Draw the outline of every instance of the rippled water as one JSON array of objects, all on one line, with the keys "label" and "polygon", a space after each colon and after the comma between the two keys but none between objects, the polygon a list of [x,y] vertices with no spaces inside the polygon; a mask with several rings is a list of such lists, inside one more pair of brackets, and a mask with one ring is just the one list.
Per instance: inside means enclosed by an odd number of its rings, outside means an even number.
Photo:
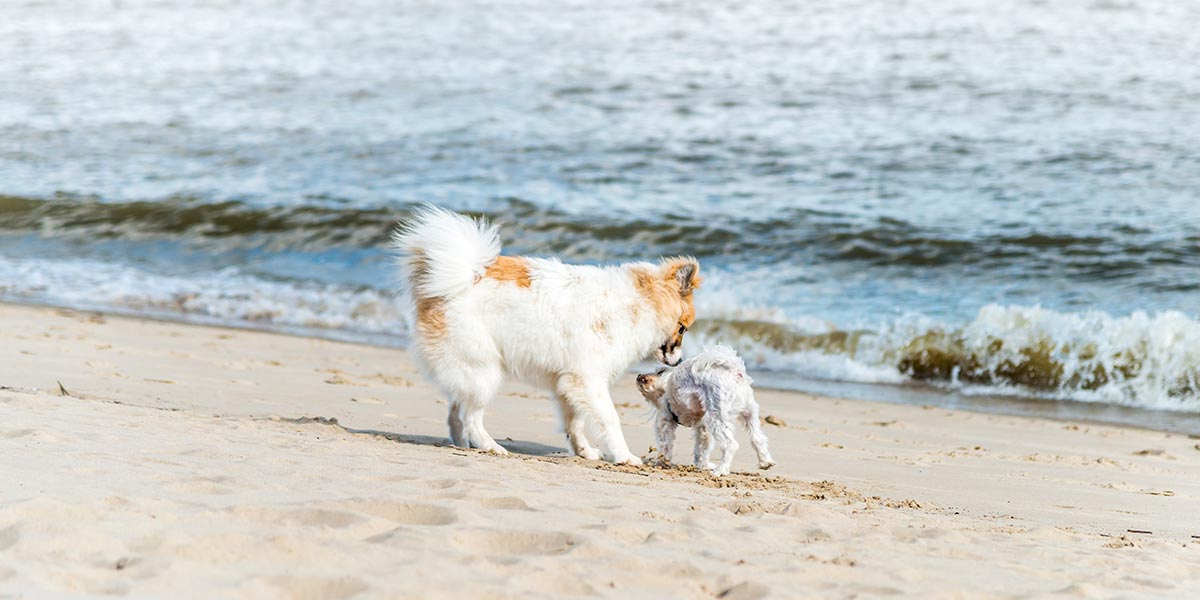
[{"label": "rippled water", "polygon": [[820,380],[897,384],[919,380],[962,391],[1199,413],[1200,192],[1200,5],[1167,1],[987,3],[963,0],[905,2],[525,2],[15,1],[0,6],[0,296],[12,300],[94,307],[284,329],[403,344],[405,328],[383,244],[392,222],[427,200],[504,221],[506,250],[596,263],[679,253],[697,254],[709,272],[697,341],[730,341],[782,385],[810,387]]}]

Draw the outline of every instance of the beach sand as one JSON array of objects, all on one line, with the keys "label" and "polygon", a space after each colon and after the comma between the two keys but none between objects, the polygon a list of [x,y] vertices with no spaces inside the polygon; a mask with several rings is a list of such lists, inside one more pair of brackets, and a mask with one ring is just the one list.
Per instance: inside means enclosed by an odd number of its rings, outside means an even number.
[{"label": "beach sand", "polygon": [[[510,384],[488,410],[487,429],[514,454],[504,458],[445,446],[444,400],[419,376],[405,351],[287,336],[0,304],[0,598],[93,595],[149,597],[438,598],[458,597],[529,598],[589,595],[617,598],[914,597],[1198,597],[1200,587],[1200,440],[1156,431],[759,391],[777,468],[764,473],[753,469],[753,452],[744,443],[731,477],[716,479],[690,470],[618,467],[566,457],[554,407],[541,393]],[[646,454],[651,427],[629,376],[612,388],[632,448]],[[676,459],[688,459],[691,438],[683,439]]]}]

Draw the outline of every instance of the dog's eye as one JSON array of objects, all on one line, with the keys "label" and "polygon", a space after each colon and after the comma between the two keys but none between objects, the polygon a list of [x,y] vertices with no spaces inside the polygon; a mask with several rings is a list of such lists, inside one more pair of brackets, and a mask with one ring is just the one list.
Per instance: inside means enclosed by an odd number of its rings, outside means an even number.
[{"label": "dog's eye", "polygon": [[680,324],[678,332],[681,336],[683,334],[687,331],[687,327],[681,324]]}]

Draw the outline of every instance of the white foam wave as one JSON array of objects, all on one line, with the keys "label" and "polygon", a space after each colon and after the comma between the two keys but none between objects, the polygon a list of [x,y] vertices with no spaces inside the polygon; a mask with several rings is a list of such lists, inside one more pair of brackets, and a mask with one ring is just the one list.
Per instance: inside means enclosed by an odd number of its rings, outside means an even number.
[{"label": "white foam wave", "polygon": [[195,320],[234,325],[246,325],[263,328],[299,328],[402,337],[406,330],[404,309],[390,293],[310,282],[268,280],[229,269],[187,276],[156,274],[135,267],[85,259],[59,260],[12,259],[0,257],[0,296],[14,300],[160,316],[176,315]]},{"label": "white foam wave", "polygon": [[793,373],[807,378],[863,383],[897,383],[914,378],[972,394],[1000,394],[1114,404],[1159,410],[1200,411],[1200,320],[1176,311],[1115,316],[1099,311],[1068,313],[1036,307],[987,305],[967,324],[956,326],[918,315],[907,315],[876,327],[840,333],[834,325],[807,318],[791,322],[777,318],[769,322],[783,330],[763,332],[761,312],[730,307],[704,315],[736,325],[713,328],[708,334],[700,333],[693,349],[716,343],[731,344],[753,367]]},{"label": "white foam wave", "polygon": [[[875,327],[844,331],[831,322],[811,317],[792,318],[778,308],[746,301],[735,287],[721,285],[721,273],[709,271],[711,279],[700,306],[701,324],[689,337],[689,351],[720,343],[735,347],[751,367],[802,378],[876,384],[896,384],[919,379],[972,394],[1003,394],[1104,403],[1162,410],[1200,411],[1200,320],[1180,312],[1134,313],[1120,317],[1097,311],[1070,313],[1035,307],[987,305],[969,322],[957,326],[918,315],[907,315]],[[405,304],[389,292],[314,282],[266,279],[232,269],[183,276],[154,273],[132,266],[85,259],[24,259],[0,257],[0,297],[14,300],[275,329],[302,329],[337,337],[402,344],[408,330]]]}]

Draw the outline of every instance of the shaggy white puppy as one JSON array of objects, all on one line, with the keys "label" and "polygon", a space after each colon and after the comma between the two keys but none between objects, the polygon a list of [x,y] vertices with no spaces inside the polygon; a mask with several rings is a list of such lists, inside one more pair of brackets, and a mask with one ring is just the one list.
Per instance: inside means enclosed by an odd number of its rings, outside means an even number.
[{"label": "shaggy white puppy", "polygon": [[507,376],[547,389],[560,407],[566,435],[574,454],[589,459],[603,458],[618,463],[640,464],[640,460],[629,451],[609,391],[609,384],[635,362],[652,355],[665,364],[679,364],[683,336],[694,320],[693,292],[700,286],[699,265],[693,258],[666,259],[658,264],[635,263],[606,267],[566,265],[557,260],[501,256],[497,227],[436,207],[424,207],[398,229],[393,241],[406,275],[414,311],[413,352],[425,373],[449,398],[448,432],[453,445],[507,453],[483,428],[483,411]]},{"label": "shaggy white puppy", "polygon": [[[676,426],[695,427],[694,463],[697,468],[710,470],[716,476],[728,474],[733,457],[739,446],[734,437],[733,419],[740,419],[751,435],[751,443],[757,454],[760,469],[767,469],[775,464],[768,450],[768,439],[761,429],[758,405],[754,397],[752,382],[740,357],[728,346],[715,346],[673,368],[654,374],[642,374],[637,377],[638,390],[656,411],[655,426],[656,442],[662,461],[668,464],[672,457]],[[715,444],[723,452],[719,466],[709,460]]]}]

